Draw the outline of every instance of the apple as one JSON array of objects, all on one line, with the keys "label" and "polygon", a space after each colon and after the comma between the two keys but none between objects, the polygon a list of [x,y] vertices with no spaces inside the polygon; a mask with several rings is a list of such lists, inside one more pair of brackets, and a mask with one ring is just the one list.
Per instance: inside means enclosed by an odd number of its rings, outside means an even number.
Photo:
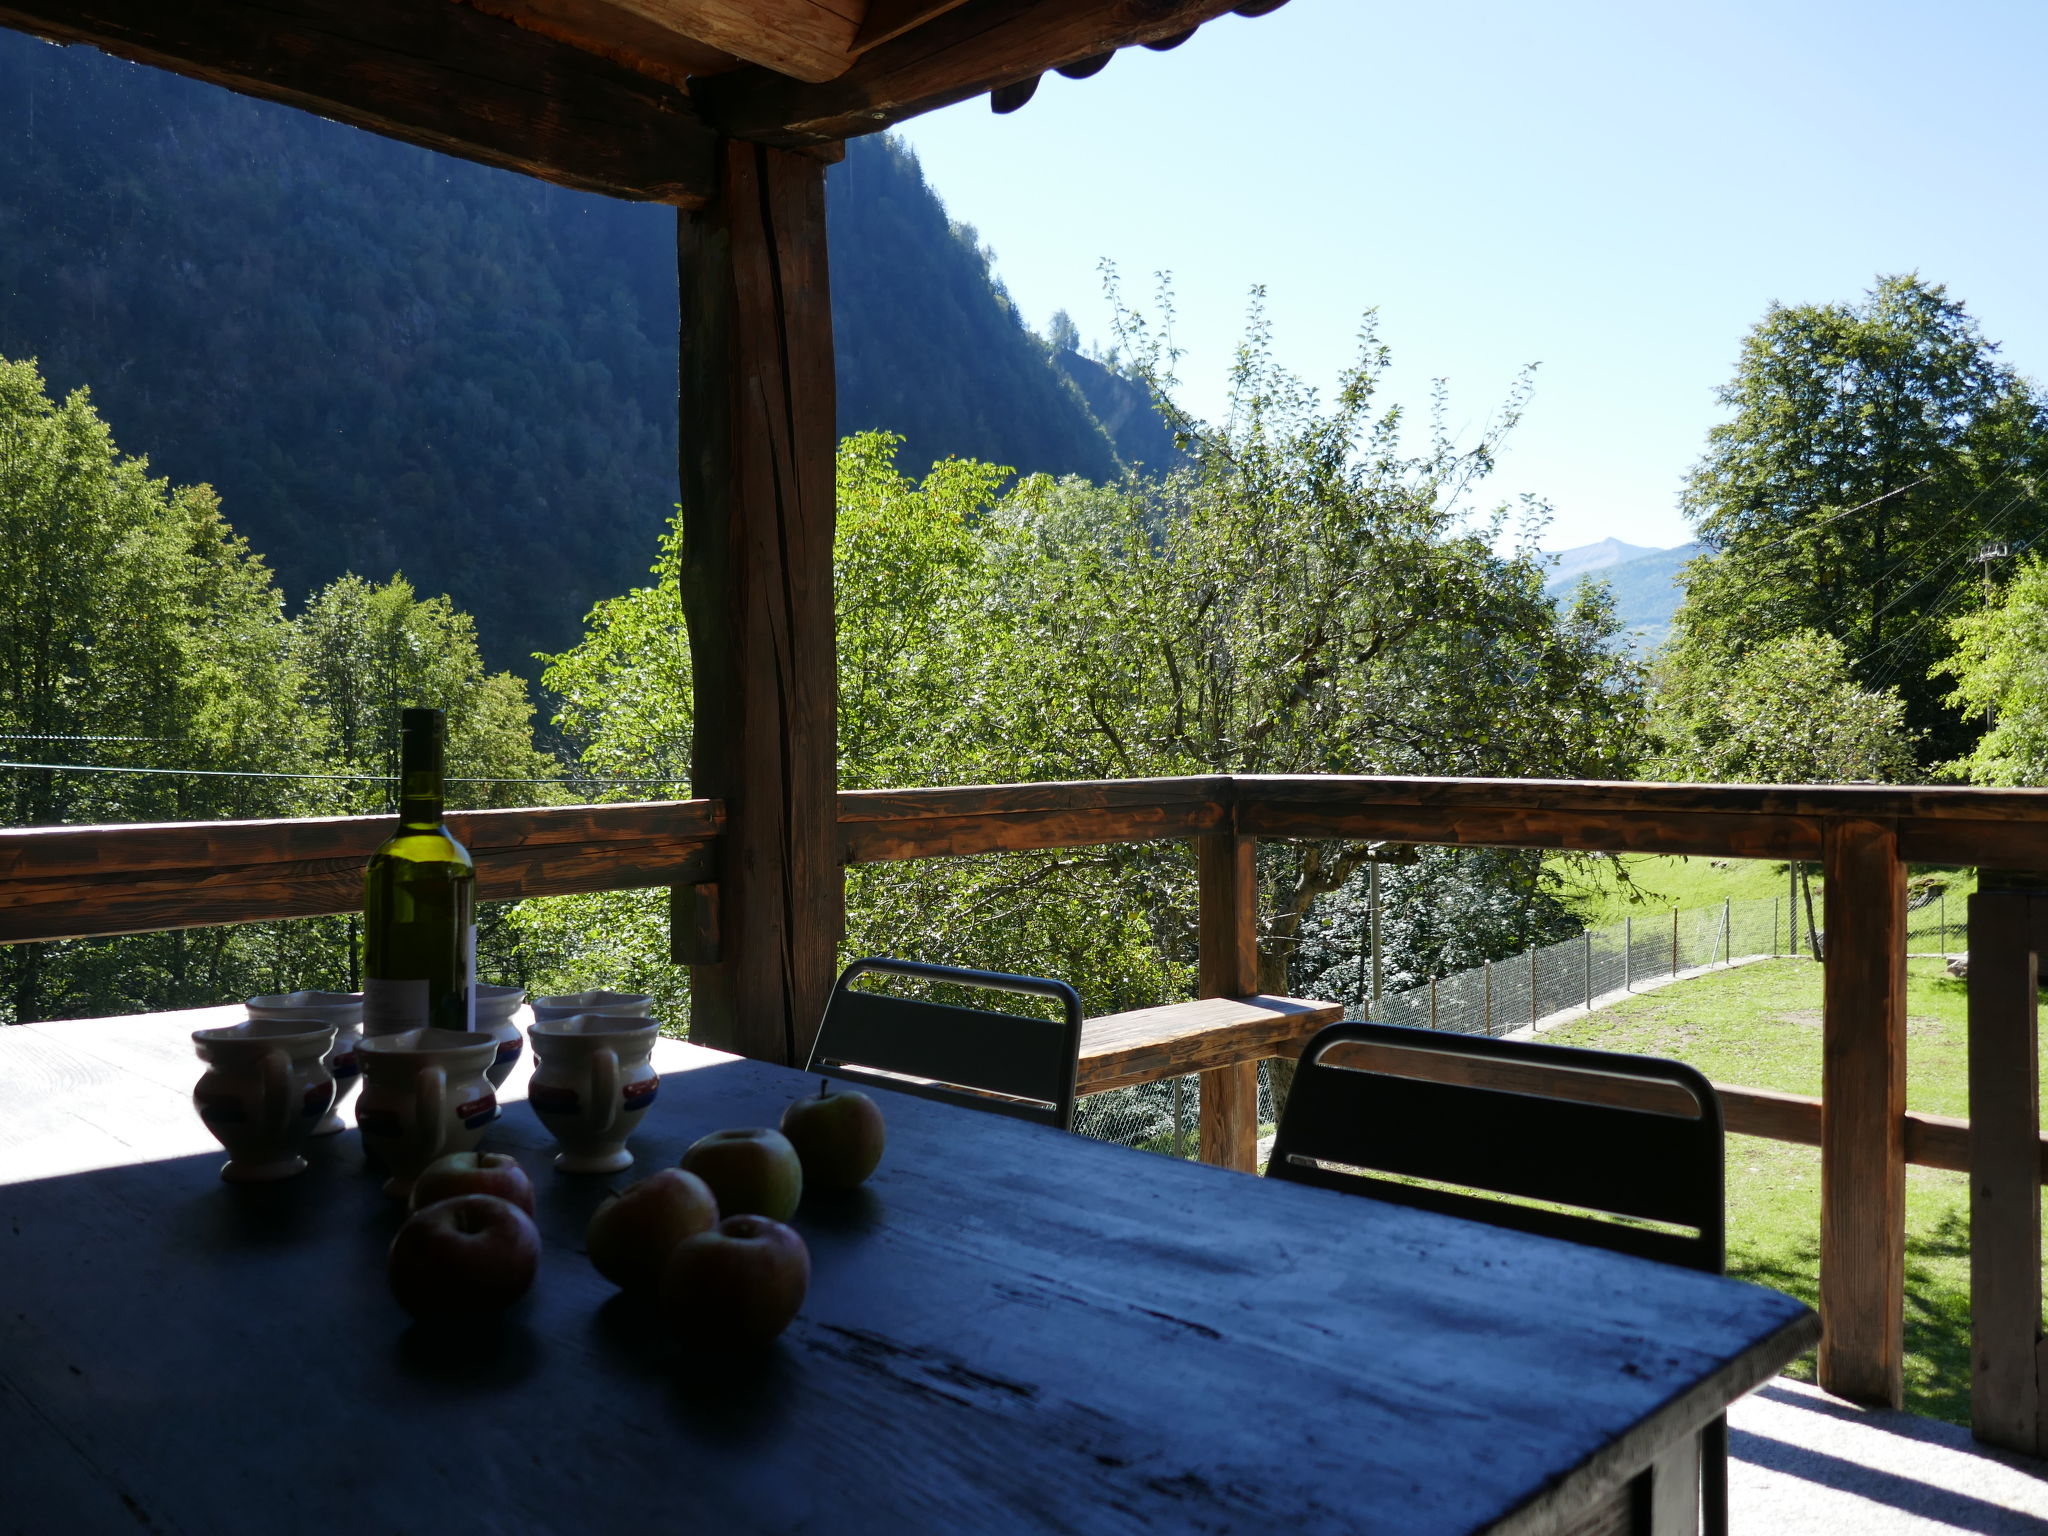
[{"label": "apple", "polygon": [[802,1194],[803,1170],[795,1148],[782,1133],[765,1127],[715,1131],[692,1144],[682,1156],[679,1167],[700,1177],[710,1188],[722,1213],[760,1215],[778,1223],[795,1212]]},{"label": "apple", "polygon": [[592,1215],[585,1233],[586,1250],[594,1266],[604,1277],[624,1290],[653,1292],[658,1285],[667,1259],[677,1243],[713,1228],[719,1220],[719,1208],[709,1186],[698,1175],[678,1168],[661,1170],[607,1199]]},{"label": "apple", "polygon": [[881,1110],[868,1095],[852,1088],[836,1087],[821,1078],[819,1095],[798,1099],[790,1104],[781,1118],[781,1131],[797,1151],[806,1185],[833,1191],[855,1188],[875,1170],[883,1154],[887,1135]]},{"label": "apple", "polygon": [[780,1222],[754,1215],[728,1216],[713,1229],[684,1239],[669,1255],[661,1280],[660,1307],[679,1342],[701,1349],[731,1349],[767,1344],[785,1329],[801,1307],[811,1274],[808,1250],[798,1233]]},{"label": "apple", "polygon": [[448,1154],[431,1164],[417,1176],[411,1193],[409,1209],[416,1212],[430,1205],[464,1194],[495,1195],[520,1207],[530,1217],[535,1215],[535,1197],[532,1182],[513,1156],[503,1153],[467,1151]]},{"label": "apple", "polygon": [[525,1295],[536,1276],[542,1243],[534,1221],[519,1206],[497,1196],[471,1193],[438,1202],[411,1214],[394,1237],[387,1258],[387,1277],[397,1302],[416,1318],[447,1317],[503,1311]]}]

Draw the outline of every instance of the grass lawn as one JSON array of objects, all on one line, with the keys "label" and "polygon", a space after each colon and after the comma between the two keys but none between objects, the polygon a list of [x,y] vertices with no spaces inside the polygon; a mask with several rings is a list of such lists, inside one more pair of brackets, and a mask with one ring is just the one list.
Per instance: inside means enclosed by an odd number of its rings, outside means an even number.
[{"label": "grass lawn", "polygon": [[[1599,927],[1675,907],[1693,910],[1719,906],[1724,900],[1745,901],[1787,896],[1789,887],[1786,865],[1782,862],[1677,856],[1622,855],[1593,861],[1588,868],[1575,867],[1560,859],[1551,864],[1563,882],[1565,905],[1586,927]],[[1960,899],[1976,888],[1975,870],[1941,870],[1946,881],[1951,922],[1960,923],[1964,915]],[[1821,901],[1821,882],[1816,870],[1813,881],[1816,905]]]},{"label": "grass lawn", "polygon": [[[1683,981],[1546,1033],[1545,1041],[1678,1058],[1720,1082],[1806,1094],[1821,1093],[1821,968],[1808,960],[1762,961]],[[1969,1275],[1967,1175],[1912,1166],[1907,1172],[1905,1391],[1909,1410],[1959,1423],[1968,1423],[1969,1355]],[[1819,1149],[1731,1135],[1727,1171],[1730,1272],[1816,1303],[1820,1217]],[[1934,960],[1909,961],[1908,1024],[1908,1103],[1912,1109],[1953,1116],[1966,1115],[1966,989]],[[1810,1356],[1788,1372],[1811,1378]]]}]

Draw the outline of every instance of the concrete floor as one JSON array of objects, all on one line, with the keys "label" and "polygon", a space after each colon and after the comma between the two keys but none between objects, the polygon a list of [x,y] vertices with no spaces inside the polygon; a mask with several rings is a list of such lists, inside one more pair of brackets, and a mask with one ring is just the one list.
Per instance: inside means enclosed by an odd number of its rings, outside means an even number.
[{"label": "concrete floor", "polygon": [[1809,1384],[1780,1377],[1745,1398],[1730,1412],[1730,1523],[1735,1536],[1805,1536],[1809,1533],[1848,1533],[1852,1536],[1929,1536],[1953,1531],[1995,1536],[2048,1533],[2048,1462],[1995,1451],[1978,1443],[1961,1427],[1905,1413],[1864,1409],[1831,1397]]}]

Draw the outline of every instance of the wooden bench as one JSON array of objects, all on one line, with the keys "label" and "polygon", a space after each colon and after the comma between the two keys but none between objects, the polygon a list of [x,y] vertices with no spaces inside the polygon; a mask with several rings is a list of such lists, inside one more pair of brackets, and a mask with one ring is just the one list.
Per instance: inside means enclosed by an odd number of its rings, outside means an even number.
[{"label": "wooden bench", "polygon": [[1255,1173],[1258,1135],[1257,1063],[1266,1057],[1295,1056],[1318,1029],[1343,1017],[1341,1004],[1261,994],[1243,997],[1212,997],[1098,1017],[1084,1023],[1077,1087],[1083,1095],[1199,1072],[1202,1076],[1199,1112],[1199,1146],[1202,1161]]}]

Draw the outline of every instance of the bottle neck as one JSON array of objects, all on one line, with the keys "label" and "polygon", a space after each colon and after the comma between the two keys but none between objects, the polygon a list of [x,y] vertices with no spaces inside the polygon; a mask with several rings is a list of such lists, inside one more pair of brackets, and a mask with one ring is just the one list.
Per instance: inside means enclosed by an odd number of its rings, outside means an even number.
[{"label": "bottle neck", "polygon": [[443,819],[444,787],[444,740],[439,730],[415,729],[404,733],[401,746],[399,814],[402,826],[409,829],[432,830],[440,826]]}]

